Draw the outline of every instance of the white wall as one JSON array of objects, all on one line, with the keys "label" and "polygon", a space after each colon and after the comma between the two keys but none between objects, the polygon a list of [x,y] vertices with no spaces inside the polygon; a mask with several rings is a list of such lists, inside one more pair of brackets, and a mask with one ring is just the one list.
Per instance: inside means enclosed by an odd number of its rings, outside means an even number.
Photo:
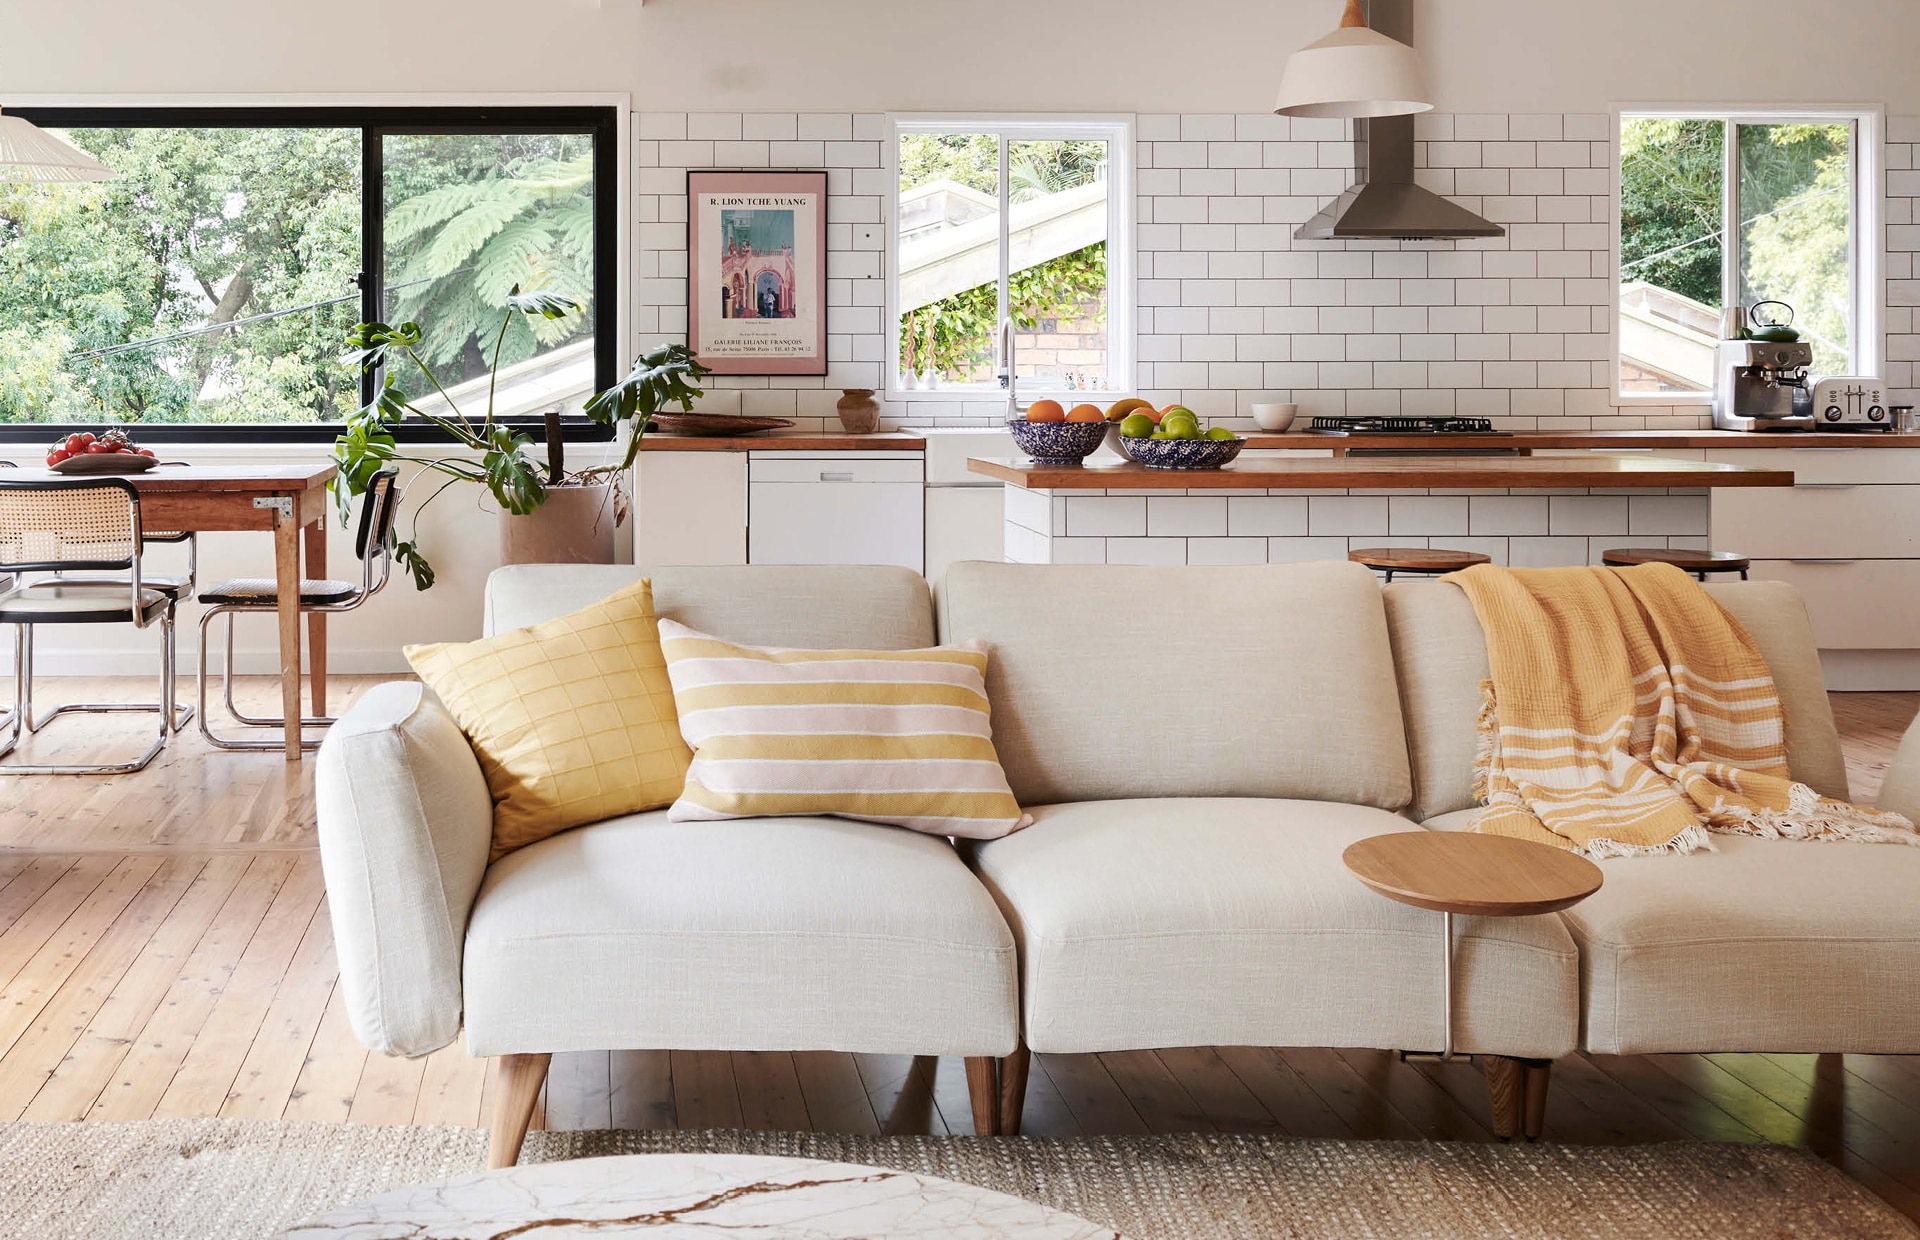
[{"label": "white wall", "polygon": [[[950,109],[1253,113],[1269,107],[1283,55],[1334,25],[1341,0],[713,0],[429,0],[362,11],[295,0],[73,0],[63,3],[0,0],[0,90],[7,92],[462,92],[568,90],[628,90],[641,110],[854,111]],[[1895,112],[1920,112],[1920,77],[1912,73],[1920,10],[1911,0],[1604,0],[1416,0],[1416,22],[1442,109],[1457,112],[1599,112],[1618,100],[1877,100]]]}]

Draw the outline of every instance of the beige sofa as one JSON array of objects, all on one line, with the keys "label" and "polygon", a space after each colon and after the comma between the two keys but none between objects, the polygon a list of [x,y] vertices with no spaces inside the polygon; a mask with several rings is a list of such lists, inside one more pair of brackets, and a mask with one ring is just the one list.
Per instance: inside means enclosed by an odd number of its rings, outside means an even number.
[{"label": "beige sofa", "polygon": [[[1322,1046],[1436,1050],[1443,1040],[1438,918],[1370,894],[1342,870],[1341,850],[1371,834],[1464,826],[1485,643],[1462,593],[1443,583],[1377,584],[1363,568],[1342,564],[1228,568],[1094,568],[961,564],[947,576],[936,615],[924,581],[899,569],[524,567],[501,570],[488,585],[486,627],[491,633],[565,614],[647,574],[662,614],[745,643],[899,648],[977,637],[990,643],[995,739],[1014,791],[1036,816],[1029,830],[965,849],[896,829],[825,818],[679,825],[654,812],[580,828],[485,866],[491,807],[474,757],[440,704],[413,684],[383,685],[336,725],[320,755],[318,822],[343,981],[355,1032],[376,1051],[422,1055],[465,1033],[472,1053],[499,1058],[492,1161],[514,1159],[550,1054],[583,1049],[841,1050],[966,1057],[978,1131],[1017,1131],[1028,1054],[1200,1045]],[[1457,1049],[1540,1065],[1574,1050],[1920,1051],[1920,1004],[1903,981],[1920,965],[1920,848],[1719,839],[1717,854],[1607,862],[1602,893],[1561,917],[1461,920],[1456,941]],[[1755,633],[1782,686],[1794,772],[1824,792],[1845,793],[1847,780],[1802,606],[1786,587],[1756,583],[1713,588]],[[1920,809],[1920,725],[1888,780],[1887,804]]]}]

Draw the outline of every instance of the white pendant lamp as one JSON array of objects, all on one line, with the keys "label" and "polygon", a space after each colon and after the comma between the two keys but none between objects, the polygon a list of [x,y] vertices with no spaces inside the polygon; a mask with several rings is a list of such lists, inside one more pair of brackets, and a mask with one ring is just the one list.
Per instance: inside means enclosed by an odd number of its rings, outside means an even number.
[{"label": "white pendant lamp", "polygon": [[29,183],[73,183],[108,180],[117,174],[69,143],[17,116],[8,116],[0,109],[0,182]]},{"label": "white pendant lamp", "polygon": [[1365,118],[1403,115],[1432,110],[1434,106],[1419,56],[1411,46],[1370,29],[1359,0],[1348,0],[1340,27],[1324,38],[1292,54],[1285,66],[1275,111],[1280,114],[1304,117]]}]

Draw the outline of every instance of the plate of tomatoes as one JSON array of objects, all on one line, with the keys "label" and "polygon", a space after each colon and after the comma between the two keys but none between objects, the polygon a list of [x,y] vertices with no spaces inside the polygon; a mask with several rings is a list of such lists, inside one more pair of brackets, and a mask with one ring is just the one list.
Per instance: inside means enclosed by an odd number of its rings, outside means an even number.
[{"label": "plate of tomatoes", "polygon": [[159,463],[152,450],[138,447],[124,430],[114,429],[97,436],[88,431],[71,434],[52,444],[45,461],[53,471],[64,474],[137,474],[153,468]]}]

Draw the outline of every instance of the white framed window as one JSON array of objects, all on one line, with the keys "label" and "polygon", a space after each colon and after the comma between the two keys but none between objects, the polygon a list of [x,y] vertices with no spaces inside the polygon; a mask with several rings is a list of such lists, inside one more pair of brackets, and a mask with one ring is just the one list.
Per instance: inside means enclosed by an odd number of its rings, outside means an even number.
[{"label": "white framed window", "polygon": [[1133,118],[1064,116],[891,115],[886,159],[892,192],[887,217],[887,395],[891,399],[926,397],[993,399],[1005,391],[1007,375],[1002,326],[1010,320],[1020,396],[1085,390],[1114,396],[1134,389]]},{"label": "white framed window", "polygon": [[1874,107],[1745,108],[1684,106],[1616,109],[1614,266],[1616,300],[1611,327],[1616,405],[1710,403],[1716,341],[1759,301],[1785,302],[1813,349],[1816,374],[1874,374],[1882,359],[1883,295],[1880,218],[1883,113]]}]

